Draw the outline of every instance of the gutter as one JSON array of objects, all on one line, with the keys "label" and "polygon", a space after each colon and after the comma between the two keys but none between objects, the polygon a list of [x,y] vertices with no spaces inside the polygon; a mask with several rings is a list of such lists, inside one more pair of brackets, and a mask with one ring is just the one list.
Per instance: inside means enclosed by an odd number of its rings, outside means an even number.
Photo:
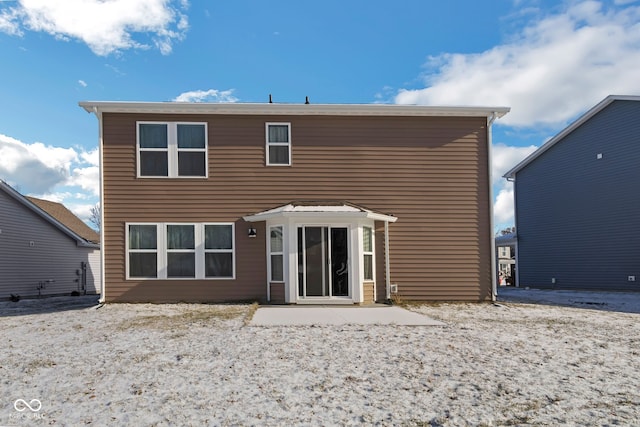
[{"label": "gutter", "polygon": [[496,302],[497,298],[497,281],[496,270],[497,266],[495,245],[494,224],[494,214],[493,210],[494,196],[491,172],[492,174],[492,135],[491,126],[495,120],[499,117],[497,112],[492,112],[490,116],[487,117],[487,148],[488,160],[489,210],[489,228],[490,232],[491,274],[491,298],[492,302]]},{"label": "gutter", "polygon": [[100,304],[104,304],[106,300],[105,265],[105,231],[105,212],[103,186],[103,125],[102,114],[97,107],[94,107],[94,113],[98,119],[99,123],[99,164],[100,178],[99,183],[100,201],[101,229],[100,235],[101,243],[100,241],[101,251],[100,253],[101,257],[101,295],[99,301]]},{"label": "gutter", "polygon": [[105,293],[106,289],[105,280],[105,231],[104,233],[105,223],[104,219],[105,217],[103,183],[103,127],[102,112],[96,104],[90,107],[85,106],[80,103],[79,105],[85,109],[89,114],[93,113],[98,120],[99,138],[99,164],[100,178],[99,183],[100,205],[100,221],[101,225],[100,236],[100,288],[101,286],[99,304],[105,304]]}]

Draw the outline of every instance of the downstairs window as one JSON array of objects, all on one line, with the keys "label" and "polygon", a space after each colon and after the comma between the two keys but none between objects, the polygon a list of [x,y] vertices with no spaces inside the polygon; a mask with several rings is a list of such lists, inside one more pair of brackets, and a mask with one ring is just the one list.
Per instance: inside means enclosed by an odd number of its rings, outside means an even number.
[{"label": "downstairs window", "polygon": [[235,236],[233,223],[198,223],[194,224],[174,223],[139,223],[126,225],[127,255],[127,279],[235,279]]}]

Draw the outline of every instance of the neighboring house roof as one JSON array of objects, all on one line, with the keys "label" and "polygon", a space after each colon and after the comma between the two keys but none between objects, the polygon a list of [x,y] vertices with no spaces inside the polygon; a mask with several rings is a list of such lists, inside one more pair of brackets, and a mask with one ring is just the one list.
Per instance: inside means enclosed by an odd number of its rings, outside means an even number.
[{"label": "neighboring house roof", "polygon": [[261,221],[277,217],[299,217],[316,215],[319,213],[326,213],[344,217],[359,217],[390,222],[394,222],[398,219],[393,216],[374,211],[358,205],[342,201],[295,201],[278,207],[244,217],[245,221],[252,222]]},{"label": "neighboring house roof", "polygon": [[128,102],[106,101],[86,101],[78,104],[89,113],[162,113],[185,114],[222,114],[267,115],[271,114],[284,115],[339,115],[364,116],[432,116],[477,117],[500,118],[511,110],[507,107],[451,106],[430,106],[379,104],[319,104],[245,103],[198,103],[176,102]]},{"label": "neighboring house roof", "polygon": [[76,241],[79,246],[83,246],[99,248],[100,236],[60,203],[43,200],[32,197],[24,196],[0,179],[0,190],[3,190],[10,196]]},{"label": "neighboring house roof", "polygon": [[514,245],[517,241],[517,237],[516,233],[509,233],[495,237],[495,242],[496,246],[507,246]]},{"label": "neighboring house roof", "polygon": [[610,95],[588,111],[554,137],[548,141],[514,167],[503,175],[504,178],[510,179],[514,179],[517,172],[518,172],[524,168],[565,137],[590,119],[609,105],[616,101],[640,101],[640,96],[618,95]]},{"label": "neighboring house roof", "polygon": [[100,243],[100,236],[96,231],[92,229],[69,210],[65,206],[60,203],[36,198],[29,196],[25,196],[26,198],[63,224],[80,236],[86,240],[95,243]]}]

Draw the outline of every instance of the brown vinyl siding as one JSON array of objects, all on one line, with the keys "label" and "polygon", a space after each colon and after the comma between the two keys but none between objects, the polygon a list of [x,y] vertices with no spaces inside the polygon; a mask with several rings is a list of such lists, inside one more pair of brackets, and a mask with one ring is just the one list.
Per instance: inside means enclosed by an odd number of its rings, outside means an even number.
[{"label": "brown vinyl siding", "polygon": [[270,303],[275,304],[285,304],[285,290],[284,283],[270,283]]},{"label": "brown vinyl siding", "polygon": [[[246,237],[248,225],[240,218],[296,200],[344,200],[398,217],[398,221],[389,225],[390,243],[391,282],[398,284],[401,298],[415,300],[484,300],[490,298],[491,282],[487,139],[485,117],[402,117],[175,115],[103,113],[104,229],[105,234],[107,301],[209,301],[266,299],[266,264],[264,223],[254,223],[259,235],[253,239]],[[236,280],[125,280],[125,222],[236,222]],[[208,123],[209,179],[188,178],[162,179],[136,177],[136,121],[192,121]],[[265,166],[265,122],[291,122],[292,166]],[[384,298],[384,237],[382,223],[376,223],[376,247],[377,295],[379,300]]]}]

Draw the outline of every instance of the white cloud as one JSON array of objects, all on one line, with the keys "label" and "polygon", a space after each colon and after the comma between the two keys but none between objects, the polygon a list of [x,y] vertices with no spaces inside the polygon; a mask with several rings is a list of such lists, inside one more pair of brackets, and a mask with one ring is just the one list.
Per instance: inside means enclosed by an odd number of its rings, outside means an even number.
[{"label": "white cloud", "polygon": [[537,146],[517,147],[499,143],[492,146],[492,182],[494,189],[497,193],[495,197],[494,206],[494,221],[497,227],[501,229],[514,224],[514,195],[513,184],[502,177],[506,172],[515,166],[522,160],[537,149]]},{"label": "white cloud", "polygon": [[37,197],[62,203],[84,220],[88,218],[86,206],[93,206],[99,200],[99,153],[97,148],[88,152],[81,149],[54,147],[38,142],[29,144],[8,136],[0,134],[0,179],[7,182],[23,194]]},{"label": "white cloud", "polygon": [[239,100],[233,95],[234,89],[231,89],[222,91],[214,89],[204,91],[199,90],[184,92],[172,100],[178,102],[224,102],[233,103]]},{"label": "white cloud", "polygon": [[497,143],[492,146],[492,180],[494,185],[500,184],[507,181],[502,176],[530,154],[534,152],[538,147],[534,145],[523,147],[509,146],[502,143]]},{"label": "white cloud", "polygon": [[496,196],[494,204],[494,222],[499,229],[504,229],[506,226],[513,225],[514,221],[514,192],[513,188],[503,188]]},{"label": "white cloud", "polygon": [[97,147],[92,150],[88,152],[86,151],[82,151],[80,155],[83,161],[93,166],[99,166],[99,150]]},{"label": "white cloud", "polygon": [[188,6],[187,1],[155,0],[67,0],[61,1],[39,0],[21,0],[18,5],[4,10],[0,14],[0,31],[13,35],[22,35],[25,30],[44,32],[52,35],[61,40],[77,39],[87,44],[92,51],[99,55],[107,55],[114,52],[129,49],[150,49],[149,42],[133,39],[134,34],[150,37],[150,41],[163,55],[171,52],[173,43],[183,39],[188,28],[188,20],[183,12]]},{"label": "white cloud", "polygon": [[22,36],[22,32],[19,25],[16,21],[18,20],[19,16],[18,10],[12,9],[3,11],[0,15],[0,31],[10,35],[17,36]]},{"label": "white cloud", "polygon": [[82,87],[86,87],[88,86],[86,82],[83,80],[78,80],[78,82]]},{"label": "white cloud", "polygon": [[35,192],[44,192],[66,180],[69,175],[71,163],[77,159],[77,154],[74,149],[69,149],[47,146],[39,142],[27,144],[13,138],[0,134],[0,177],[8,182],[17,184],[26,191]]},{"label": "white cloud", "polygon": [[561,126],[610,94],[640,94],[640,81],[637,77],[640,66],[640,7],[608,8],[595,0],[571,4],[561,13],[547,16],[532,22],[506,43],[477,54],[444,54],[429,57],[424,78],[427,88],[402,91],[397,94],[395,101],[401,104],[464,105],[503,105],[512,107],[512,112],[499,121],[501,125],[524,126],[548,125]]},{"label": "white cloud", "polygon": [[89,167],[78,167],[74,169],[72,175],[65,183],[65,185],[72,186],[77,186],[97,197],[99,196],[99,181],[100,177],[99,172],[99,167],[95,166],[91,166]]}]

